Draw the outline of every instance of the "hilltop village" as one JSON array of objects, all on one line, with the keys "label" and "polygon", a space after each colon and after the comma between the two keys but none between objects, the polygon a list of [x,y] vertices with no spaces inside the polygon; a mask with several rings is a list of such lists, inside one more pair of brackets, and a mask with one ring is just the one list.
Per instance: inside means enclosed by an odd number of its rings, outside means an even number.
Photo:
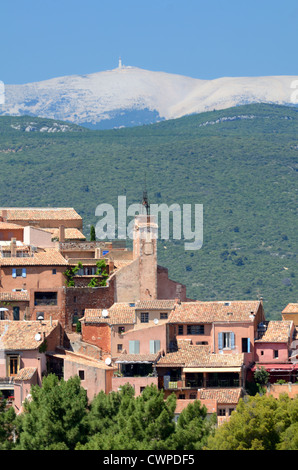
[{"label": "hilltop village", "polygon": [[128,383],[134,388],[136,397],[151,383],[165,392],[165,397],[175,392],[177,398],[176,416],[192,401],[198,398],[210,414],[216,413],[219,424],[227,420],[254,380],[254,372],[262,366],[269,374],[269,392],[278,394],[278,381],[285,381],[288,394],[294,394],[298,368],[295,344],[298,315],[298,303],[289,303],[283,310],[280,321],[266,321],[262,299],[242,300],[203,301],[188,298],[185,285],[168,278],[168,270],[157,263],[157,239],[148,235],[158,229],[154,218],[147,214],[135,217],[133,247],[131,251],[118,242],[87,241],[82,231],[83,220],[73,208],[0,208],[0,392],[17,413],[21,413],[24,400],[30,397],[31,385],[41,385],[44,376],[53,373],[66,380],[78,374],[90,400],[101,391],[109,393]]}]

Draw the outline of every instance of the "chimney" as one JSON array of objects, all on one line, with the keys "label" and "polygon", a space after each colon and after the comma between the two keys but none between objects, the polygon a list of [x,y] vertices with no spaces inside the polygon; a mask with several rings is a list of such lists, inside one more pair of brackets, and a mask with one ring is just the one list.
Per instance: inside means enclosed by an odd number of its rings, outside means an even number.
[{"label": "chimney", "polygon": [[2,215],[2,221],[3,221],[7,222],[7,211],[8,210],[4,209],[2,211],[1,217]]},{"label": "chimney", "polygon": [[10,245],[11,249],[11,257],[16,257],[16,238],[12,238],[11,241]]},{"label": "chimney", "polygon": [[65,242],[65,228],[62,224],[60,227],[59,225],[59,242],[61,243]]}]

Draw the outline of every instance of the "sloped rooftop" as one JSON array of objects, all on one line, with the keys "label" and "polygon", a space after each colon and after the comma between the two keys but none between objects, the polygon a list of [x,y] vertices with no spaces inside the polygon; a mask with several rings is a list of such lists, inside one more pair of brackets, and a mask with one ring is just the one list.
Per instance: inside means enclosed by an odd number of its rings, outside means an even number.
[{"label": "sloped rooftop", "polygon": [[222,321],[229,322],[238,321],[253,322],[256,314],[260,306],[260,301],[226,301],[200,302],[195,301],[193,302],[181,302],[180,304],[176,304],[174,309],[169,316],[169,323],[200,323],[198,322],[210,323],[216,321]]},{"label": "sloped rooftop", "polygon": [[259,339],[254,342],[267,342],[282,343],[286,343],[289,341],[292,321],[269,321],[267,328],[263,336]]},{"label": "sloped rooftop", "polygon": [[[52,324],[48,321],[16,321],[0,320],[0,349],[17,350],[33,350],[38,348],[43,342],[46,337],[50,335],[58,325],[58,321],[53,321]],[[35,335],[39,334],[39,336]]]},{"label": "sloped rooftop", "polygon": [[183,367],[241,367],[244,362],[244,353],[236,354],[215,354],[211,353],[211,348],[207,345],[198,345],[184,344],[178,351],[167,354],[160,359],[157,364],[158,367],[176,366]]}]

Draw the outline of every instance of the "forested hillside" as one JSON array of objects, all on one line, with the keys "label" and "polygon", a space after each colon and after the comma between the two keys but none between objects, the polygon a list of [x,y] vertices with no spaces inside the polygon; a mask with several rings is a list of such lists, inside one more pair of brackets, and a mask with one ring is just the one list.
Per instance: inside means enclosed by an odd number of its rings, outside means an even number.
[{"label": "forested hillside", "polygon": [[273,105],[247,105],[220,111],[215,111],[146,126],[103,131],[89,130],[66,123],[29,117],[0,117],[0,157],[1,167],[0,206],[73,206],[83,218],[85,235],[89,236],[91,224],[96,224],[95,209],[99,203],[112,203],[117,213],[117,197],[127,195],[127,205],[141,201],[146,176],[147,191],[151,203],[180,204],[204,204],[204,237],[202,249],[195,251],[184,251],[184,240],[159,240],[158,263],[169,268],[170,277],[185,284],[189,297],[201,300],[223,300],[264,298],[265,313],[268,319],[280,319],[281,310],[290,302],[298,301],[297,282],[297,189],[298,155],[298,109]]}]

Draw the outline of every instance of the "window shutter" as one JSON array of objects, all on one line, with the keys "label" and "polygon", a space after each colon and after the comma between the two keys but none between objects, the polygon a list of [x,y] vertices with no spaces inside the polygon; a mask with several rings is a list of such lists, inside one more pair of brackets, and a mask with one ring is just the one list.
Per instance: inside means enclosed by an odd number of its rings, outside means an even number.
[{"label": "window shutter", "polygon": [[247,352],[250,353],[250,338],[247,338]]},{"label": "window shutter", "polygon": [[26,268],[23,268],[22,271],[22,277],[26,277]]},{"label": "window shutter", "polygon": [[223,349],[223,333],[221,332],[219,333],[218,334],[218,349],[221,350]]},{"label": "window shutter", "polygon": [[15,278],[16,278],[16,268],[13,268],[12,271],[12,277]]},{"label": "window shutter", "polygon": [[235,335],[232,331],[231,333],[231,349],[234,349],[235,347]]},{"label": "window shutter", "polygon": [[139,354],[139,341],[137,340],[135,341],[129,341],[129,354]]},{"label": "window shutter", "polygon": [[160,340],[150,340],[150,354],[154,354],[158,352],[160,349]]}]

